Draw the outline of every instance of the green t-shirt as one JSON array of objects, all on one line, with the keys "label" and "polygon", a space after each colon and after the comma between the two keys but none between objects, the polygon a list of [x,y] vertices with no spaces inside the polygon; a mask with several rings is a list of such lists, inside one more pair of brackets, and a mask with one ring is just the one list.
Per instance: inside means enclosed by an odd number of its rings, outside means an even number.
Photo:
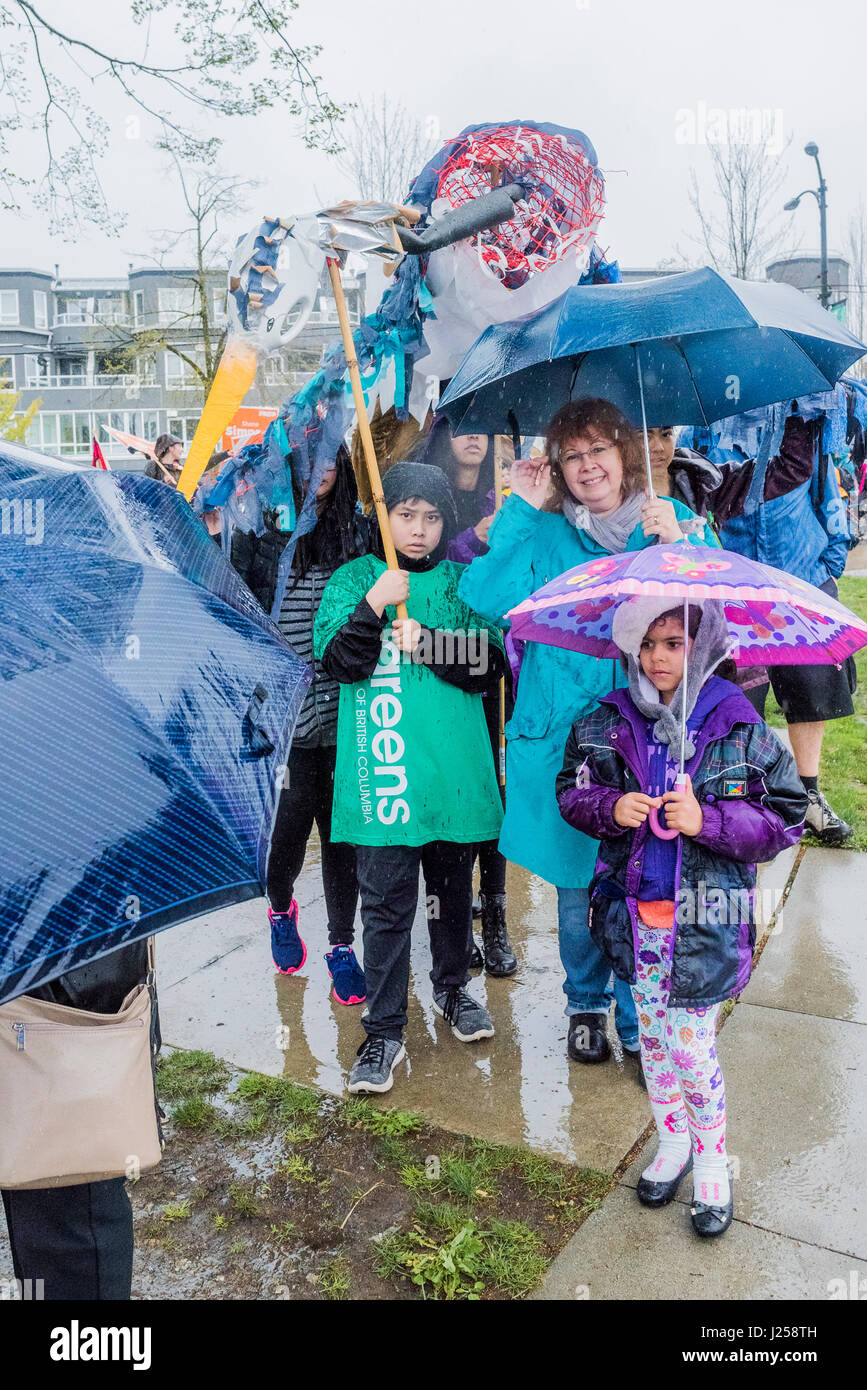
[{"label": "green t-shirt", "polygon": [[[341,685],[331,839],[369,846],[397,845],[418,846],[437,840],[466,843],[497,839],[503,815],[481,696],[462,691],[397,649],[384,632],[379,664],[369,679]],[[408,613],[425,627],[453,633],[457,651],[463,641],[470,662],[484,660],[485,642],[503,650],[500,629],[485,622],[458,597],[457,584],[465,566],[445,560],[428,571],[410,574]],[[385,568],[385,562],[369,554],[338,568],[325,588],[314,626],[314,652],[318,659]],[[390,606],[385,613],[390,625],[396,611]]]}]

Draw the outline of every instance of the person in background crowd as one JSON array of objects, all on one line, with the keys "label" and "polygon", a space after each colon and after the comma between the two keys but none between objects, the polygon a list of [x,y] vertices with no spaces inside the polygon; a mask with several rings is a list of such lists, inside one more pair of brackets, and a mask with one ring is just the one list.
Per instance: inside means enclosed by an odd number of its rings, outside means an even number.
[{"label": "person in background crowd", "polygon": [[[496,463],[493,437],[475,434],[452,437],[447,420],[442,418],[435,423],[424,449],[423,462],[442,468],[451,485],[458,521],[458,534],[449,544],[446,558],[468,565],[477,556],[487,553],[487,535],[495,510],[494,470]],[[482,950],[474,943],[471,968],[484,966],[487,973],[495,977],[507,977],[517,972],[518,964],[508,936],[506,916],[506,859],[500,854],[497,840],[478,845]],[[499,689],[493,688],[482,697],[496,771],[499,763]],[[511,716],[513,706],[511,672],[506,670],[506,718]]]},{"label": "person in background crowd", "polygon": [[183,441],[173,434],[162,434],[156,440],[154,446],[155,459],[149,459],[144,470],[144,476],[176,485],[182,469]]},{"label": "person in background crowd", "polygon": [[[267,885],[273,961],[278,972],[291,976],[303,967],[308,950],[299,933],[298,906],[293,893],[315,821],[320,837],[322,878],[328,919],[329,950],[325,957],[337,1002],[348,1005],[365,1002],[365,975],[354,954],[354,921],[358,895],[355,852],[351,844],[331,841],[331,822],[335,772],[339,692],[338,683],[314,656],[313,631],[319,605],[329,579],[340,565],[369,551],[370,523],[357,509],[357,490],[349,452],[341,445],[334,466],[325,473],[317,493],[318,520],[312,531],[298,539],[277,622],[299,656],[313,666],[314,678],[298,718],[272,836]],[[265,534],[235,532],[230,560],[268,614],[275,600],[279,562],[291,534],[278,529],[276,513],[267,513]],[[296,499],[296,514],[304,501],[299,491]]]},{"label": "person in background crowd", "polygon": [[[764,465],[764,483],[756,476],[757,458],[738,463],[715,464],[690,450],[676,449],[674,428],[649,431],[654,480],[668,477],[670,494],[711,519],[724,547],[794,575],[837,598],[837,581],[845,568],[848,546],[845,512],[835,471],[821,453],[822,419],[806,421],[794,412],[787,417],[778,453]],[[824,846],[840,846],[853,836],[852,827],[834,811],[819,788],[820,761],[826,721],[853,716],[857,680],[854,660],[850,657],[839,667],[827,665],[771,666],[763,675],[760,667],[739,671],[738,684],[762,716],[770,683],[785,718],[796,764],[809,799],[806,826]]]}]

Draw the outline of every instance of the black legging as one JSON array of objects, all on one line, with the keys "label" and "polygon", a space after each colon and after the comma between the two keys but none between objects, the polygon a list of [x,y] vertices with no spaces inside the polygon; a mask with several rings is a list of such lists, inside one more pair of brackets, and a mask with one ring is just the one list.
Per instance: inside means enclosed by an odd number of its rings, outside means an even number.
[{"label": "black legging", "polygon": [[354,846],[342,843],[333,844],[330,838],[336,747],[292,748],[271,841],[266,890],[274,912],[287,912],[291,904],[296,880],[303,866],[308,840],[315,820],[320,836],[322,878],[328,918],[328,938],[331,945],[350,945],[354,938],[354,920],[358,895],[357,877]]}]

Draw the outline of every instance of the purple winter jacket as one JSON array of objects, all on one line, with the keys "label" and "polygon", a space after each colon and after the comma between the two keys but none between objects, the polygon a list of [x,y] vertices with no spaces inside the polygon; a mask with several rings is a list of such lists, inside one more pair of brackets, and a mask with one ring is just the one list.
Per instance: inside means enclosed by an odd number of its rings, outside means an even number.
[{"label": "purple winter jacket", "polygon": [[[473,526],[470,526],[456,536],[449,544],[446,559],[469,565],[476,556],[486,554],[489,548],[487,544],[478,537]],[[480,514],[478,520],[493,514],[495,509],[495,493],[492,489],[485,498],[484,509]]]},{"label": "purple winter jacket", "polygon": [[[671,1004],[700,1008],[741,993],[749,979],[755,942],[755,901],[756,863],[768,861],[800,839],[808,802],[791,755],[734,684],[711,676],[718,698],[694,736],[696,752],[686,766],[703,813],[703,826],[697,837],[679,835],[674,945],[671,966]],[[601,842],[590,890],[590,932],[597,946],[607,954],[617,977],[634,983],[637,940],[635,926],[636,902],[650,827],[648,822],[636,830],[620,828],[613,816],[615,803],[625,792],[649,792],[645,723],[626,690],[618,689],[606,696],[595,710],[572,726],[556,788],[561,815],[574,827]]]}]

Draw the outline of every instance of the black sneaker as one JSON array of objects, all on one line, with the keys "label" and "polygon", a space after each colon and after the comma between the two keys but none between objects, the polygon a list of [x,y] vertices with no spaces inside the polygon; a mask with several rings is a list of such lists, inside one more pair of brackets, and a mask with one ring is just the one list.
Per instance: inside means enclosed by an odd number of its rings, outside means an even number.
[{"label": "black sneaker", "polygon": [[488,895],[482,893],[482,933],[484,948],[484,962],[486,973],[494,977],[501,978],[513,975],[518,970],[518,963],[512,950],[508,935],[505,913],[506,898],[505,894]]},{"label": "black sneaker", "polygon": [[829,847],[840,846],[854,834],[852,828],[832,810],[823,793],[811,788],[807,793],[809,802],[804,824],[822,844]]},{"label": "black sneaker", "polygon": [[349,1092],[363,1092],[384,1093],[393,1087],[393,1071],[396,1065],[406,1057],[406,1050],[402,1041],[369,1035],[358,1050],[356,1062],[352,1068],[347,1086]]},{"label": "black sneaker", "polygon": [[454,1036],[463,1042],[470,1042],[493,1036],[495,1031],[490,1016],[485,1008],[478,1002],[463,988],[455,988],[434,993],[434,1010],[450,1023]]}]

